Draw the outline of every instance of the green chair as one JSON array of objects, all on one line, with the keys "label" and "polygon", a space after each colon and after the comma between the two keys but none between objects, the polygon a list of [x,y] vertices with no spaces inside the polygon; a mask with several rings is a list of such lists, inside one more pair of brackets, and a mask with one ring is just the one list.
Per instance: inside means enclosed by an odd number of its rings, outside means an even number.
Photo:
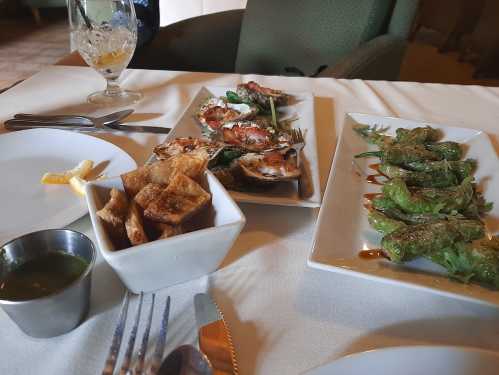
[{"label": "green chair", "polygon": [[246,9],[223,12],[193,18],[173,24],[161,29],[158,35],[147,45],[137,51],[130,67],[138,68],[220,72],[254,73],[273,75],[301,75],[327,77],[397,80],[413,18],[418,6],[418,0],[248,0]]}]

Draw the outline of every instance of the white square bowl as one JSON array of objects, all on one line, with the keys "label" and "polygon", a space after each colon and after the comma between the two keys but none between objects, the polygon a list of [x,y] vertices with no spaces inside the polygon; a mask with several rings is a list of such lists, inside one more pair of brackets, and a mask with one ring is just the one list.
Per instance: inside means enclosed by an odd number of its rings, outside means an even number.
[{"label": "white square bowl", "polygon": [[212,195],[212,207],[209,213],[209,222],[205,228],[168,238],[116,251],[100,219],[96,214],[105,204],[109,198],[109,193],[112,188],[124,191],[121,178],[117,177],[88,183],[85,188],[87,202],[92,223],[100,251],[104,258],[115,271],[129,290],[136,293],[153,291],[203,276],[216,270],[232,246],[243,227],[246,220],[242,212],[224,188],[211,172],[207,171],[205,175],[205,187]]}]

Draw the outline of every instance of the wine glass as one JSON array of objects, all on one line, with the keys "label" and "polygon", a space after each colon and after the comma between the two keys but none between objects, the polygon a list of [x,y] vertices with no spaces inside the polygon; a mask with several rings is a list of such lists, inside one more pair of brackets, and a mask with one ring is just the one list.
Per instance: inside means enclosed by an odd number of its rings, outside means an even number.
[{"label": "wine glass", "polygon": [[72,42],[87,64],[99,72],[107,80],[107,86],[105,90],[91,94],[87,97],[88,102],[99,105],[122,106],[139,101],[142,97],[141,93],[121,89],[118,82],[121,73],[129,63],[133,55],[137,41],[137,20],[132,0],[68,0],[71,31],[71,38]]}]

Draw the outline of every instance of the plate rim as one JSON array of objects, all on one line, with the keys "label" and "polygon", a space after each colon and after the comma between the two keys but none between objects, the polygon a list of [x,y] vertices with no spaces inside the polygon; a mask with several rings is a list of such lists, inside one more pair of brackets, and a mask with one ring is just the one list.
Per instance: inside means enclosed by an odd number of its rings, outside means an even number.
[{"label": "plate rim", "polygon": [[433,344],[429,345],[419,344],[413,345],[389,346],[370,349],[359,352],[350,353],[344,356],[340,357],[311,369],[307,371],[304,375],[314,375],[314,373],[324,368],[326,369],[337,362],[344,361],[349,361],[353,359],[362,357],[366,355],[374,355],[381,352],[388,352],[429,350],[439,349],[440,350],[446,350],[461,353],[473,353],[480,354],[497,358],[499,364],[499,352],[481,348],[469,346],[445,345]]}]

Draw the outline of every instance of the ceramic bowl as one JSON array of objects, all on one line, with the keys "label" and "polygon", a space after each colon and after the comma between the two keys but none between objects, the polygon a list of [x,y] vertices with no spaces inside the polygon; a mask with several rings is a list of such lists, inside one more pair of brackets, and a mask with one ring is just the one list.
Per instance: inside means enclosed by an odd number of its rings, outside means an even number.
[{"label": "ceramic bowl", "polygon": [[112,267],[129,290],[136,293],[153,291],[203,276],[216,270],[236,240],[246,221],[244,215],[226,190],[211,172],[207,171],[204,175],[205,179],[204,183],[205,187],[212,195],[212,207],[203,214],[203,228],[169,238],[153,241],[148,243],[119,250],[115,249],[101,220],[96,214],[105,204],[109,198],[109,191],[114,188],[125,191],[120,177],[91,182],[86,185],[86,198],[93,227],[101,254],[108,263]]}]

